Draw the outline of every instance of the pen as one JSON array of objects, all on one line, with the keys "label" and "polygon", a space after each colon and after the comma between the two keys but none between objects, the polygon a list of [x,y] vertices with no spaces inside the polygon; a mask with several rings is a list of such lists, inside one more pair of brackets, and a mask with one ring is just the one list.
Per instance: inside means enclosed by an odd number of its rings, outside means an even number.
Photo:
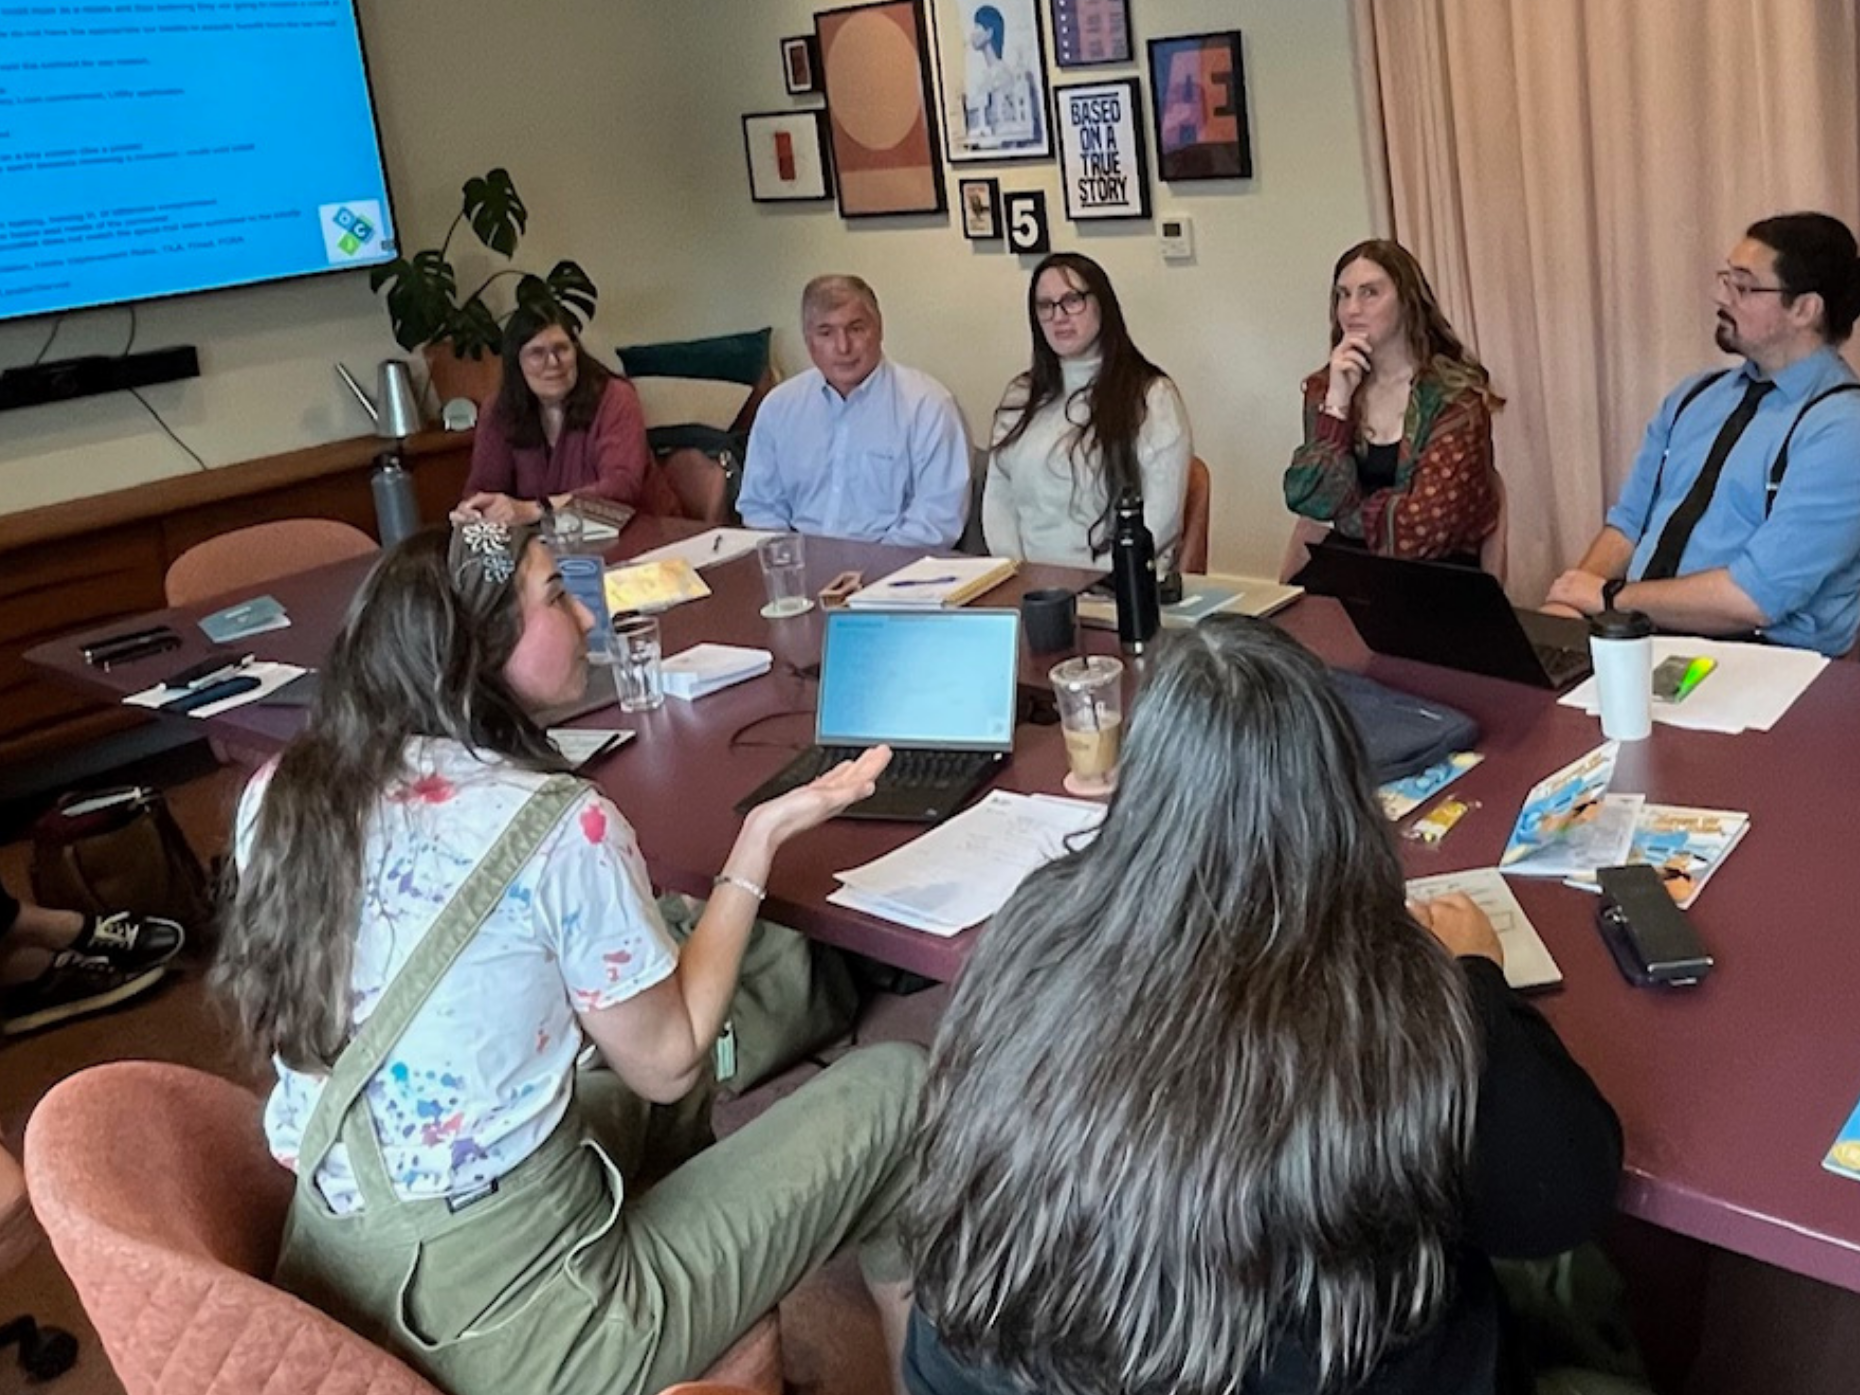
[{"label": "pen", "polygon": [[902,588],[954,583],[959,579],[954,576],[941,576],[937,577],[896,580],[888,584],[893,588]]},{"label": "pen", "polygon": [[98,667],[107,672],[116,666],[141,660],[180,647],[181,642],[178,636],[168,633],[153,636],[134,645],[115,647],[102,653],[92,661]]},{"label": "pen", "polygon": [[196,690],[233,676],[254,662],[255,655],[248,653],[237,658],[226,659],[222,656],[217,656],[174,675],[165,682],[164,687],[173,690]]},{"label": "pen", "polygon": [[723,540],[723,535],[720,531],[714,538],[711,550],[713,554],[720,551]]},{"label": "pen", "polygon": [[110,652],[119,649],[133,649],[172,633],[170,627],[164,625],[133,632],[116,635],[82,646],[80,653],[87,662],[94,662],[109,657]]},{"label": "pen", "polygon": [[260,678],[249,675],[230,677],[203,687],[184,691],[181,695],[161,704],[161,710],[173,713],[190,713],[200,708],[255,690],[261,686]]}]

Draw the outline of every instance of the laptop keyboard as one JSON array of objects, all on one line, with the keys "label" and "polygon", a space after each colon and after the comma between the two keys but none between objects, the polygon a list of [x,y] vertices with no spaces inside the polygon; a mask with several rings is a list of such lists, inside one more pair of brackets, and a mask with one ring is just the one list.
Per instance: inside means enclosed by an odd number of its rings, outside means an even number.
[{"label": "laptop keyboard", "polygon": [[[894,750],[891,761],[877,782],[878,787],[908,789],[939,788],[961,779],[993,759],[990,753],[906,748]],[[811,772],[803,781],[817,777],[842,761],[858,759],[864,748],[852,747],[824,747],[815,749]]]}]

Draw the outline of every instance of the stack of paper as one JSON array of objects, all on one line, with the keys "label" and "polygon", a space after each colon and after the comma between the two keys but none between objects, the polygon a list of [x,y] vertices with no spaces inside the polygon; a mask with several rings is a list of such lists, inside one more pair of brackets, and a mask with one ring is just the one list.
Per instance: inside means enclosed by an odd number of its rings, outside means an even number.
[{"label": "stack of paper", "polygon": [[1503,950],[1505,979],[1512,988],[1522,990],[1559,984],[1564,976],[1498,869],[1482,869],[1413,879],[1406,884],[1410,900],[1427,901],[1455,892],[1467,895],[1491,920]]},{"label": "stack of paper", "polygon": [[777,532],[720,526],[678,542],[667,544],[639,555],[634,562],[684,561],[699,570],[753,553],[761,540],[782,535]]},{"label": "stack of paper", "polygon": [[[1718,667],[1680,703],[1655,702],[1652,709],[1654,721],[1685,728],[1734,734],[1749,729],[1769,731],[1829,662],[1825,656],[1808,651],[1772,646],[1678,636],[1658,636],[1653,639],[1653,667],[1672,657],[1710,657]],[[1591,678],[1567,693],[1560,702],[1599,716],[1600,704],[1596,680]]]},{"label": "stack of paper", "polygon": [[[238,667],[237,674],[241,678],[253,680],[251,686],[223,699],[189,711],[185,715],[202,719],[246,705],[262,701],[307,672],[303,667],[283,662],[255,661]],[[156,710],[181,695],[181,691],[159,683],[143,691],[126,696],[122,701],[126,704]]]},{"label": "stack of paper", "polygon": [[1501,869],[1520,875],[1567,877],[1620,863],[1627,853],[1644,795],[1606,795],[1615,767],[1620,744],[1610,741],[1543,780],[1529,792],[1500,861]]},{"label": "stack of paper", "polygon": [[615,617],[631,613],[653,613],[666,610],[685,601],[709,596],[712,591],[687,561],[641,562],[615,567],[605,572],[604,589],[609,611]]},{"label": "stack of paper", "polygon": [[701,643],[665,659],[662,664],[662,682],[666,695],[690,701],[770,671],[773,660],[772,652],[761,649],[712,643]]},{"label": "stack of paper", "polygon": [[835,874],[844,885],[827,898],[830,902],[943,937],[955,934],[994,915],[1029,873],[1064,853],[1100,823],[1106,810],[1099,803],[995,790],[968,809],[902,847],[865,865]]},{"label": "stack of paper", "polygon": [[846,604],[859,608],[951,608],[960,606],[1013,576],[1019,567],[1014,559],[983,557],[925,557],[850,595]]}]

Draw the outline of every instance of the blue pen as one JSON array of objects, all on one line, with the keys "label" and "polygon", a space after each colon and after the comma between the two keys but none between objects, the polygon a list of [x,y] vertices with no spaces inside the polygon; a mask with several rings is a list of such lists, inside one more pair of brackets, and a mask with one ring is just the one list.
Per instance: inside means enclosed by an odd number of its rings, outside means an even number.
[{"label": "blue pen", "polygon": [[888,583],[891,588],[902,588],[943,584],[951,584],[957,582],[959,578],[955,576],[942,576],[938,577],[899,580]]}]

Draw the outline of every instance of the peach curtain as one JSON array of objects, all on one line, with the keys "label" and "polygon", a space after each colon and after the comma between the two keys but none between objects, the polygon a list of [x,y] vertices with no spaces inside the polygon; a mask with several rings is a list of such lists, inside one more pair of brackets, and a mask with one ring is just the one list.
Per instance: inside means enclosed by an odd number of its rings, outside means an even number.
[{"label": "peach curtain", "polygon": [[1816,208],[1860,224],[1860,56],[1854,5],[1823,0],[1353,0],[1372,196],[1384,225],[1422,260],[1449,317],[1490,369],[1509,406],[1497,417],[1495,451],[1508,488],[1511,590],[1520,603],[1536,603],[1550,579],[1582,551],[1626,474],[1642,432],[1664,393],[1685,373],[1723,361],[1712,342],[1711,275],[1747,223],[1773,212]]}]

